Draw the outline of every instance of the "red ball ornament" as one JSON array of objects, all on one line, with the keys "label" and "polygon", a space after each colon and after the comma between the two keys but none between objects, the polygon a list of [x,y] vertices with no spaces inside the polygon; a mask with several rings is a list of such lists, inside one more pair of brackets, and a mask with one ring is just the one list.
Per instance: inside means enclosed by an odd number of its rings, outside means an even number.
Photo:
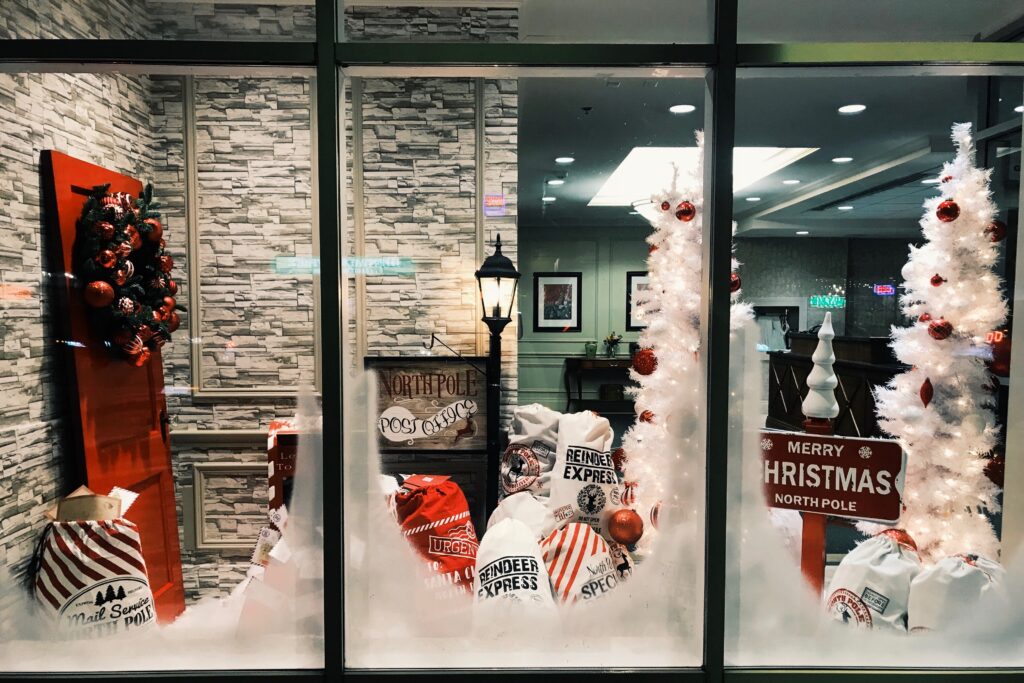
[{"label": "red ball ornament", "polygon": [[1005,223],[999,220],[993,220],[985,229],[985,234],[988,235],[990,241],[994,243],[1002,241],[1007,236],[1007,227]]},{"label": "red ball ornament", "polygon": [[158,243],[162,237],[163,231],[160,221],[155,218],[147,218],[142,222],[151,229],[147,234],[146,239],[151,243]]},{"label": "red ball ornament", "polygon": [[133,335],[129,340],[129,341],[122,345],[122,351],[129,356],[135,356],[141,353],[144,347],[141,339],[137,336]]},{"label": "red ball ornament", "polygon": [[178,291],[178,287],[177,283],[173,280],[168,280],[166,286],[169,291],[170,291],[171,295],[176,295]]},{"label": "red ball ornament", "polygon": [[114,236],[115,228],[113,224],[107,221],[98,221],[93,226],[94,233],[103,241],[109,241]]},{"label": "red ball ornament", "polygon": [[696,217],[696,207],[690,201],[684,201],[677,204],[675,215],[678,220],[685,222],[690,222]]},{"label": "red ball ornament", "polygon": [[657,368],[657,357],[652,349],[646,348],[638,351],[634,356],[632,360],[632,366],[635,371],[641,375],[647,376],[652,374]]},{"label": "red ball ornament", "polygon": [[158,258],[158,266],[161,271],[166,273],[170,272],[174,265],[173,258],[169,255],[163,255]]},{"label": "red ball ornament", "polygon": [[654,252],[658,251],[658,246],[652,244],[649,248],[649,255],[654,253]]},{"label": "red ball ornament", "polygon": [[114,276],[115,283],[119,286],[123,286],[127,282],[129,275],[127,269],[123,268],[120,268],[115,271]]},{"label": "red ball ornament", "polygon": [[935,287],[939,287],[944,283],[948,281],[939,274],[937,273],[930,278],[930,284]]},{"label": "red ball ornament", "polygon": [[88,284],[84,291],[84,297],[87,304],[92,307],[97,308],[102,308],[112,304],[114,297],[114,291],[112,287],[109,283],[102,281],[93,281]]},{"label": "red ball ornament", "polygon": [[927,408],[934,396],[934,388],[929,378],[927,378],[922,384],[919,391],[920,398],[925,408]]},{"label": "red ball ornament", "polygon": [[142,245],[142,240],[137,230],[134,226],[128,225],[125,229],[132,250],[138,250]]},{"label": "red ball ornament", "polygon": [[886,536],[892,539],[905,548],[917,552],[918,548],[913,538],[903,529],[889,528],[891,529],[886,529],[879,533],[878,536]]},{"label": "red ball ornament", "polygon": [[164,322],[164,318],[162,312],[161,314],[160,308],[151,309],[151,311],[153,324],[154,323],[158,324]]},{"label": "red ball ornament", "polygon": [[992,352],[992,356],[991,360],[986,360],[986,364],[989,370],[995,375],[1009,377],[1011,342],[1011,338],[1010,331],[1006,329],[992,331],[986,335],[986,341],[991,346]]},{"label": "red ball ornament", "polygon": [[952,334],[953,330],[953,325],[948,321],[942,318],[930,322],[928,329],[929,335],[936,340],[944,340]]},{"label": "red ball ornament", "polygon": [[730,280],[730,292],[734,293],[738,292],[741,288],[742,284],[740,276],[736,273],[731,273]]},{"label": "red ball ornament", "polygon": [[95,257],[95,261],[101,266],[105,268],[111,268],[116,264],[117,258],[116,254],[112,251],[108,249],[103,249]]},{"label": "red ball ornament", "polygon": [[662,211],[668,211],[671,207],[671,203],[666,200],[661,202],[660,207]]},{"label": "red ball ornament", "polygon": [[612,452],[613,465],[616,471],[622,472],[627,458],[626,453],[623,448],[619,447]]},{"label": "red ball ornament", "polygon": [[984,469],[985,475],[997,486],[1002,488],[1005,480],[1005,455],[997,453],[987,460]]},{"label": "red ball ornament", "polygon": [[168,330],[172,333],[178,329],[180,325],[180,317],[176,311],[172,311],[167,322],[168,322]]},{"label": "red ball ornament", "polygon": [[929,313],[925,312],[919,316],[919,322],[928,322],[932,320],[932,316]]},{"label": "red ball ornament", "polygon": [[613,540],[627,546],[633,546],[643,535],[643,519],[632,509],[620,509],[612,514],[608,522],[608,532]]},{"label": "red ball ornament", "polygon": [[640,413],[639,418],[641,422],[649,423],[653,423],[655,417],[653,412],[649,410],[645,410]]},{"label": "red ball ornament", "polygon": [[167,308],[169,311],[174,310],[176,305],[176,301],[173,297],[169,296],[165,296],[162,300],[162,306]]},{"label": "red ball ornament", "polygon": [[951,200],[945,200],[939,204],[936,210],[936,215],[940,221],[949,223],[956,220],[960,214],[960,208],[956,202]]},{"label": "red ball ornament", "polygon": [[941,182],[944,183],[951,181],[953,179],[953,175],[947,175],[941,178]]}]

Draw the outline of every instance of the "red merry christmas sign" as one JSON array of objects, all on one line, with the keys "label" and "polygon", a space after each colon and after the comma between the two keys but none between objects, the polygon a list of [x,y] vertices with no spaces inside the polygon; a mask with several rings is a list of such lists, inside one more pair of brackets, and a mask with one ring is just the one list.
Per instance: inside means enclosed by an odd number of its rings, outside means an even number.
[{"label": "red merry christmas sign", "polygon": [[829,436],[792,432],[761,431],[761,446],[763,461],[763,480],[768,506],[863,520],[894,522],[899,520],[906,458],[897,441]]}]

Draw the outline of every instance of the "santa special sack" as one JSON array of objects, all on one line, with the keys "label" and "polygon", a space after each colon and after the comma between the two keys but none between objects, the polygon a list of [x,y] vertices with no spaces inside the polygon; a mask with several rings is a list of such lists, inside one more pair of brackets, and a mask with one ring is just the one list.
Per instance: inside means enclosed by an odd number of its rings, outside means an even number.
[{"label": "santa special sack", "polygon": [[605,536],[607,520],[620,498],[619,484],[610,449],[613,433],[608,420],[589,411],[563,415],[559,422],[555,467],[552,472],[549,506],[556,530],[571,521],[586,523]]},{"label": "santa special sack", "polygon": [[501,457],[500,472],[501,496],[509,496],[526,490],[538,498],[546,500],[550,491],[550,476],[554,462],[559,420],[562,414],[537,403],[514,408],[509,445]]},{"label": "santa special sack", "polygon": [[616,587],[618,583],[617,569],[604,539],[584,523],[571,523],[555,531],[540,544],[555,597],[561,602],[575,603],[580,600],[587,601],[601,597]]},{"label": "santa special sack", "polygon": [[509,518],[497,523],[487,531],[481,543],[477,557],[474,585],[475,598],[478,604],[478,616],[483,616],[480,610],[511,609],[514,605],[528,608],[555,609],[546,569],[534,533],[522,522]]},{"label": "santa special sack", "polygon": [[471,519],[467,501],[460,487],[447,476],[425,475],[414,475],[405,479],[394,496],[394,509],[403,534],[437,574],[443,577],[443,584],[457,584],[466,591],[471,590],[472,572],[476,560],[478,545],[477,536]]},{"label": "santa special sack", "polygon": [[845,623],[867,628],[878,627],[906,631],[911,582],[921,572],[921,565],[913,539],[904,530],[888,529],[861,543],[841,561],[829,585],[826,601],[827,612],[834,618]]},{"label": "santa special sack", "polygon": [[34,585],[37,600],[44,610],[53,616],[59,629],[74,637],[95,637],[133,632],[151,626],[156,618],[154,602],[142,553],[139,532],[135,524],[122,517],[110,520],[55,521],[48,526],[40,543]]},{"label": "santa special sack", "polygon": [[934,630],[952,627],[967,621],[971,615],[976,615],[981,608],[983,596],[998,595],[1005,593],[1004,577],[1005,569],[996,562],[977,555],[958,555],[945,558],[921,571],[911,582],[909,601],[909,631]]}]

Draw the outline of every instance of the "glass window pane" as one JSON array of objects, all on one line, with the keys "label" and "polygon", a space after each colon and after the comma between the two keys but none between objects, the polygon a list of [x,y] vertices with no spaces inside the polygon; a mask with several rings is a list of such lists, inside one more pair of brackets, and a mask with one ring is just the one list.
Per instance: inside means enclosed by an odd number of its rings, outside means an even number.
[{"label": "glass window pane", "polygon": [[[702,179],[694,133],[702,124],[705,83],[699,78],[651,78],[625,71],[617,77],[467,78],[352,77],[346,80],[346,164],[350,171],[345,254],[351,378],[346,387],[346,453],[345,512],[346,665],[353,668],[550,667],[697,667],[701,662],[703,497],[702,362],[694,351],[699,335],[699,296],[680,304],[649,294],[683,271],[694,292],[699,291],[701,211],[675,218],[681,204],[701,207]],[[501,236],[501,251],[521,274],[513,315],[501,335],[500,397],[488,396],[489,345],[475,272],[483,277]],[[607,625],[632,621],[643,604],[644,626],[623,632]],[[653,346],[665,372],[630,375],[630,366],[652,373],[652,354]],[[692,307],[659,324],[660,308],[675,310]],[[672,162],[679,167],[678,187],[672,191]],[[489,484],[504,497],[488,504]]]},{"label": "glass window pane", "polygon": [[742,43],[830,42],[963,42],[1016,40],[1020,38],[1022,13],[1019,3],[1012,0],[984,0],[968,3],[951,0],[902,0],[898,2],[883,0],[865,0],[853,3],[840,0],[781,0],[770,2],[762,0],[739,0],[738,40]]},{"label": "glass window pane", "polygon": [[[0,73],[1,183],[6,198],[0,207],[0,302],[5,353],[0,364],[5,389],[0,404],[0,668],[9,671],[98,671],[242,668],[317,668],[322,666],[322,511],[315,333],[316,254],[311,144],[314,85],[308,77],[281,78],[253,73],[193,76],[104,73]],[[132,648],[115,646],[123,634],[136,635]]]},{"label": "glass window pane", "polygon": [[635,43],[707,43],[711,41],[711,18],[706,0],[641,0],[627,4],[611,0],[528,0],[481,2],[382,2],[375,0],[339,0],[339,12],[343,17],[342,40],[354,42],[369,41],[412,42]]},{"label": "glass window pane", "polygon": [[736,248],[742,300],[753,307],[754,320],[734,332],[730,389],[738,398],[731,420],[729,539],[736,558],[730,566],[726,661],[736,666],[935,667],[1019,666],[1023,632],[1012,599],[1024,576],[1021,460],[1017,416],[1023,401],[1009,359],[1013,340],[1019,224],[1021,115],[1012,111],[1020,102],[1021,76],[927,75],[885,70],[821,70],[815,77],[779,78],[744,71],[737,83],[737,146],[809,149],[809,153],[735,190]]},{"label": "glass window pane", "polygon": [[315,10],[313,2],[215,2],[211,0],[77,0],[73,2],[58,0],[5,0],[0,10],[0,39],[87,39],[206,40],[310,41],[315,39]]}]

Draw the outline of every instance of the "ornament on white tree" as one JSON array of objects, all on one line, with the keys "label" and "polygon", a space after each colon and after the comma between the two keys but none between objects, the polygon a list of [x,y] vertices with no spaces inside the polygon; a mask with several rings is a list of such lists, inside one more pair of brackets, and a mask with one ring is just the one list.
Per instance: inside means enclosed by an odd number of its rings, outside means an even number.
[{"label": "ornament on white tree", "polygon": [[806,418],[831,419],[838,416],[839,410],[834,391],[838,384],[838,380],[833,371],[833,365],[836,360],[832,345],[835,335],[831,320],[831,312],[827,312],[818,333],[819,342],[812,356],[814,366],[807,378],[808,392],[802,404],[802,411]]},{"label": "ornament on white tree", "polygon": [[[925,202],[921,226],[926,243],[920,247],[911,246],[909,260],[903,269],[905,292],[900,301],[903,313],[916,322],[907,328],[893,328],[892,347],[897,358],[911,368],[874,392],[880,428],[900,441],[908,456],[903,511],[899,524],[916,539],[922,559],[929,561],[961,553],[976,553],[991,557],[998,556],[998,540],[985,513],[997,511],[999,488],[985,476],[985,456],[996,444],[995,415],[991,409],[992,397],[982,388],[990,381],[984,361],[986,335],[1004,322],[1007,310],[993,266],[998,256],[998,243],[991,240],[996,211],[989,192],[990,171],[977,168],[970,124],[955,124],[951,136],[957,147],[956,159],[943,165],[941,195]],[[862,530],[872,532],[879,526],[862,522]]]}]

